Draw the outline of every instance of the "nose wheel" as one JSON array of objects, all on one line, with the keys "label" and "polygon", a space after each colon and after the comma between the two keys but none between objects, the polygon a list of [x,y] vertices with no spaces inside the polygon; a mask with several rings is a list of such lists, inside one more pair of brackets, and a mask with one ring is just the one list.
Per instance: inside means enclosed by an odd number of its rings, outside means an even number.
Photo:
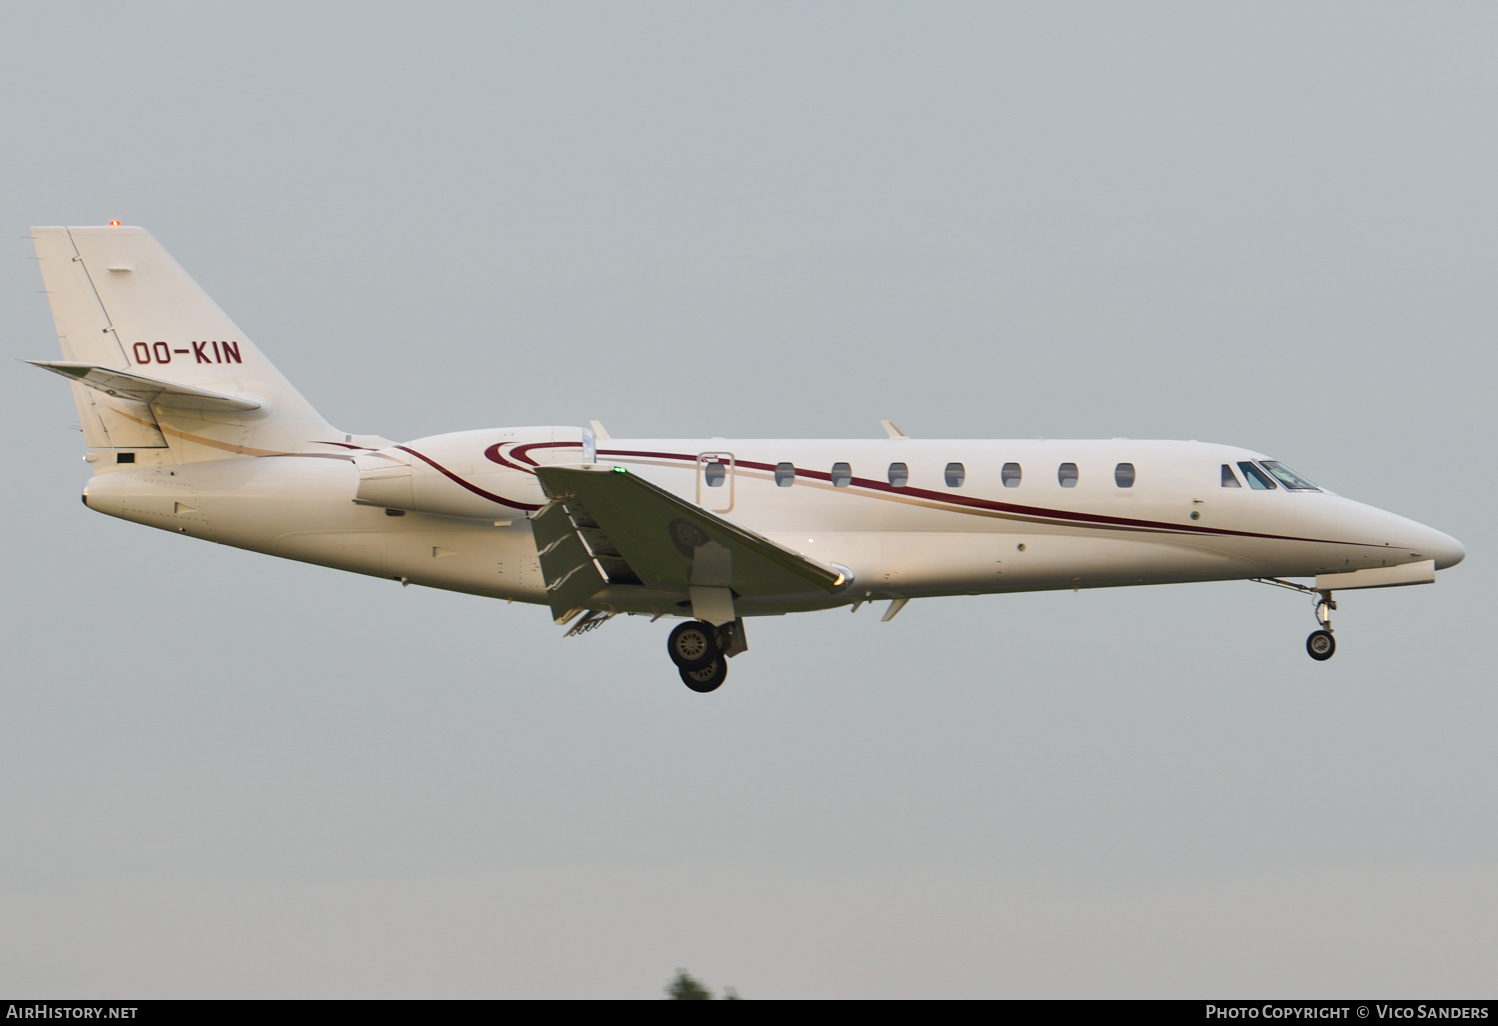
[{"label": "nose wheel", "polygon": [[1336,648],[1334,636],[1329,630],[1317,630],[1310,634],[1306,643],[1307,651],[1311,658],[1318,661],[1325,661],[1331,658]]}]

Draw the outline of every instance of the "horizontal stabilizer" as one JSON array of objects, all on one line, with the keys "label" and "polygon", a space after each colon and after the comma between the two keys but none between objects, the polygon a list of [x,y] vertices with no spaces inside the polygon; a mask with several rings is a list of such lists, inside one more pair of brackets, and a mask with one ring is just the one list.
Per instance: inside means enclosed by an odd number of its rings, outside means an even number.
[{"label": "horizontal stabilizer", "polygon": [[178,383],[164,381],[92,364],[68,361],[26,361],[108,395],[171,409],[228,412],[247,412],[261,408],[261,401],[225,395]]}]

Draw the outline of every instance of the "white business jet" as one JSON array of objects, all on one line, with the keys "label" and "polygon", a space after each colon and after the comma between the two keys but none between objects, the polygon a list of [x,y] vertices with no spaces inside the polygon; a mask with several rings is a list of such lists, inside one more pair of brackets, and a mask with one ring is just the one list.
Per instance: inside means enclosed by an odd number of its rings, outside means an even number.
[{"label": "white business jet", "polygon": [[744,618],[887,601],[886,622],[916,597],[1243,579],[1275,584],[1314,596],[1317,628],[1306,641],[1312,659],[1328,660],[1336,648],[1330,620],[1334,591],[1428,583],[1466,554],[1460,542],[1432,528],[1333,494],[1258,452],[1196,441],[917,440],[884,422],[886,438],[866,440],[612,439],[600,425],[497,428],[444,434],[404,442],[340,432],[329,425],[146,231],[116,225],[32,230],[64,360],[35,363],[70,380],[94,473],[82,496],[89,509],[179,534],[397,581],[543,605],[570,636],[593,629],[619,614],[680,618],[667,649],[689,689],[712,692],[726,677],[728,658],[746,651]]}]

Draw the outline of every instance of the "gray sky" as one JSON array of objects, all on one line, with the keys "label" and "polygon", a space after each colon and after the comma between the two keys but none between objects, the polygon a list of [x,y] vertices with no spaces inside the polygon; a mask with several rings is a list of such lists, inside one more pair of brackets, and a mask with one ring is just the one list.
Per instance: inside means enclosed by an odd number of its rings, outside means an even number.
[{"label": "gray sky", "polygon": [[1344,595],[1330,664],[1305,657],[1310,601],[1247,583],[915,602],[889,625],[870,609],[756,621],[722,692],[692,696],[664,658],[664,625],[634,620],[566,641],[543,610],[411,588],[193,542],[89,513],[76,498],[88,475],[66,388],[21,363],[0,377],[7,432],[22,441],[5,512],[0,750],[0,992],[66,995],[655,996],[678,965],[749,996],[1488,995],[1498,989],[1498,706],[1491,663],[1498,242],[1498,13],[1489,5],[938,5],[922,4],[170,5],[74,2],[5,6],[0,27],[0,338],[13,359],[57,357],[27,226],[122,221],[147,226],[335,425],[400,438],[485,426],[603,421],[614,435],[877,436],[884,416],[918,437],[1189,437],[1260,448],[1331,488],[1455,534],[1470,554],[1433,587]]}]

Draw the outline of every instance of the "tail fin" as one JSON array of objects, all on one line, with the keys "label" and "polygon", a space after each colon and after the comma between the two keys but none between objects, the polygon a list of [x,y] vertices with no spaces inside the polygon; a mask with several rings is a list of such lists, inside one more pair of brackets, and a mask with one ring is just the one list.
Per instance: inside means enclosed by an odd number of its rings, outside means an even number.
[{"label": "tail fin", "polygon": [[[341,434],[336,433],[146,230],[137,227],[34,227],[32,231],[65,362],[46,366],[70,376],[87,444],[92,449],[169,448],[172,461],[184,463],[291,452],[336,451]],[[190,395],[219,397],[219,402],[182,400]]]}]

